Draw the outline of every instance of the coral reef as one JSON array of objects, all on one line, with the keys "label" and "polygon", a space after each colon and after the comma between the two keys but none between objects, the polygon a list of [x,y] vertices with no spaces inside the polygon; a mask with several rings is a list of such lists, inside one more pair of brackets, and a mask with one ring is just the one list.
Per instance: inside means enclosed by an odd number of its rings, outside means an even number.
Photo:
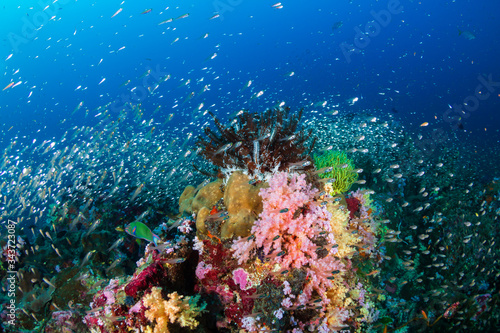
[{"label": "coral reef", "polygon": [[[195,241],[200,257],[196,271],[201,291],[216,294],[223,305],[224,319],[219,321],[219,326],[234,328],[244,328],[250,331],[269,329],[286,331],[295,327],[314,329],[349,326],[361,329],[377,319],[376,299],[365,296],[370,286],[365,286],[366,278],[352,270],[353,262],[368,262],[374,258],[377,229],[371,213],[371,207],[365,207],[371,200],[359,201],[353,219],[340,198],[326,195],[306,181],[306,174],[277,172],[270,175],[268,183],[264,183],[258,191],[263,209],[251,227],[250,236],[222,239],[214,236]],[[241,172],[234,172],[230,177],[242,178]],[[246,176],[240,183],[249,186]],[[362,221],[360,211],[368,212]],[[359,192],[369,196],[369,191]],[[327,314],[321,315],[324,310]]]},{"label": "coral reef", "polygon": [[[163,191],[135,180],[127,186],[117,186],[121,177],[131,174],[116,168],[112,182],[106,182],[106,173],[78,182],[71,196],[58,193],[61,203],[48,206],[48,213],[36,228],[20,228],[15,256],[19,266],[16,295],[18,332],[73,330],[104,333],[141,332],[306,332],[324,332],[346,330],[353,332],[407,331],[418,332],[445,330],[493,331],[499,320],[499,244],[500,188],[498,179],[474,182],[470,180],[477,171],[445,160],[395,160],[414,153],[410,140],[400,131],[393,131],[372,117],[354,116],[360,126],[345,123],[347,130],[361,134],[356,138],[333,135],[320,137],[320,142],[334,141],[316,156],[316,169],[312,166],[305,142],[306,133],[298,131],[300,115],[286,119],[288,109],[274,109],[260,116],[245,111],[227,128],[216,119],[218,135],[207,130],[210,141],[198,144],[210,152],[199,151],[219,169],[217,180],[193,178],[193,186],[185,186],[184,179],[178,179],[179,213],[161,199]],[[157,244],[149,244],[124,233],[124,226],[134,222],[147,223],[158,237]],[[382,137],[381,147],[366,148],[369,130]],[[154,168],[141,175],[155,175],[156,184],[165,184]],[[1,319],[7,319],[6,297],[2,296]],[[348,145],[346,153],[330,151],[334,145]],[[7,243],[2,238],[3,260],[9,256]],[[0,277],[7,277],[3,262]],[[170,171],[164,178],[174,180]],[[300,155],[287,156],[293,150]]]}]

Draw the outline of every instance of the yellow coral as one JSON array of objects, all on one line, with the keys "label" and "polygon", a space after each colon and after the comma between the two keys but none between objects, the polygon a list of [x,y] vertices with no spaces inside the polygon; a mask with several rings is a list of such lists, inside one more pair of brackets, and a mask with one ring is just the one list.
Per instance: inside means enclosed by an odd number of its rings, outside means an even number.
[{"label": "yellow coral", "polygon": [[[151,327],[149,326],[143,327],[145,326],[141,326],[142,332],[145,333],[153,333],[153,331]],[[129,328],[130,331],[134,330],[130,328]]]},{"label": "yellow coral", "polygon": [[358,299],[360,295],[360,290],[356,289],[354,289],[350,291],[350,294],[351,298],[356,299]]},{"label": "yellow coral", "polygon": [[343,277],[341,276],[337,276],[337,277],[333,282],[334,286],[327,291],[327,296],[330,300],[328,307],[329,310],[333,308],[342,307],[344,307],[344,301],[349,290],[345,286],[343,282]]},{"label": "yellow coral", "polygon": [[332,219],[331,217],[330,223],[335,240],[338,245],[336,257],[343,258],[351,258],[353,251],[352,247],[358,244],[360,240],[357,236],[350,233],[347,229],[349,218],[349,212],[345,209],[340,209],[337,205],[329,203],[327,206],[328,211],[332,214]]},{"label": "yellow coral", "polygon": [[360,313],[362,317],[360,317],[359,316],[358,321],[361,321],[366,320],[366,317],[369,317],[370,313],[368,309],[366,307],[362,307],[361,306]]},{"label": "yellow coral", "polygon": [[[359,290],[350,290],[344,283],[346,276],[341,273],[336,275],[336,279],[333,282],[334,286],[327,291],[327,296],[330,301],[327,307],[326,315],[327,321],[329,326],[334,327],[343,325],[343,318],[346,314],[346,308],[354,306],[356,303],[351,299],[359,297]],[[349,216],[349,211],[344,208],[340,208],[339,204],[327,203],[327,209],[332,215],[330,223],[335,240],[338,247],[335,256],[341,258],[351,258],[353,255],[353,247],[357,246],[361,240],[348,230]]]},{"label": "yellow coral", "polygon": [[194,329],[200,323],[193,318],[202,311],[197,307],[192,308],[189,303],[190,297],[185,297],[177,294],[177,292],[170,293],[168,301],[163,299],[161,293],[161,288],[157,287],[153,287],[150,294],[143,297],[143,303],[145,307],[149,308],[145,313],[146,318],[152,322],[157,322],[153,333],[168,333],[168,322],[173,323],[176,321],[183,327],[187,327]]}]

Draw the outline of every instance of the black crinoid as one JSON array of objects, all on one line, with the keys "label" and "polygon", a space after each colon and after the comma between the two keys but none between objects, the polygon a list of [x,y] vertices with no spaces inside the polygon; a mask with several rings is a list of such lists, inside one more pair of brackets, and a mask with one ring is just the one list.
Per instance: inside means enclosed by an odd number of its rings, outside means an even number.
[{"label": "black crinoid", "polygon": [[[308,131],[301,130],[299,125],[302,115],[302,109],[296,114],[291,114],[290,107],[267,109],[262,115],[244,110],[239,112],[237,117],[227,126],[222,125],[216,116],[211,113],[216,126],[216,132],[208,127],[203,130],[208,138],[200,136],[196,144],[199,154],[218,168],[232,168],[247,169],[250,175],[256,175],[276,170],[281,171],[291,167],[303,170],[313,169],[312,159],[309,155],[313,148],[316,138],[311,138],[312,128]],[[217,176],[222,177],[219,171]]]}]

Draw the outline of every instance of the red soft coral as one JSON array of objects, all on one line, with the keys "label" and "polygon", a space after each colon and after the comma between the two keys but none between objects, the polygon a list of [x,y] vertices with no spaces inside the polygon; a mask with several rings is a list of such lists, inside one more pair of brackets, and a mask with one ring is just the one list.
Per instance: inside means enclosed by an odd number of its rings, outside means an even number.
[{"label": "red soft coral", "polygon": [[139,273],[133,277],[132,281],[129,282],[125,288],[125,293],[129,296],[136,297],[138,292],[144,291],[148,289],[152,286],[156,286],[160,285],[161,281],[167,279],[167,274],[166,270],[159,260],[152,263],[147,267]]},{"label": "red soft coral", "polygon": [[349,197],[351,198],[346,198],[347,207],[350,213],[350,217],[351,219],[354,218],[355,214],[356,213],[358,212],[361,204],[359,200],[355,197]]}]

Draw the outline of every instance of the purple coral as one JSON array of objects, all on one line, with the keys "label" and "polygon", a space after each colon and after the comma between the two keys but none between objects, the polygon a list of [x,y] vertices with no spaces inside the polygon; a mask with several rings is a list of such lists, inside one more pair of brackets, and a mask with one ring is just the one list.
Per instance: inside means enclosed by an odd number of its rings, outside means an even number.
[{"label": "purple coral", "polygon": [[195,272],[196,275],[198,279],[202,280],[204,279],[206,274],[212,269],[212,266],[209,264],[205,264],[205,262],[201,261],[200,261],[197,266]]},{"label": "purple coral", "polygon": [[233,280],[236,285],[239,285],[242,290],[246,290],[248,289],[250,284],[248,280],[248,274],[243,268],[239,268],[233,271]]}]

